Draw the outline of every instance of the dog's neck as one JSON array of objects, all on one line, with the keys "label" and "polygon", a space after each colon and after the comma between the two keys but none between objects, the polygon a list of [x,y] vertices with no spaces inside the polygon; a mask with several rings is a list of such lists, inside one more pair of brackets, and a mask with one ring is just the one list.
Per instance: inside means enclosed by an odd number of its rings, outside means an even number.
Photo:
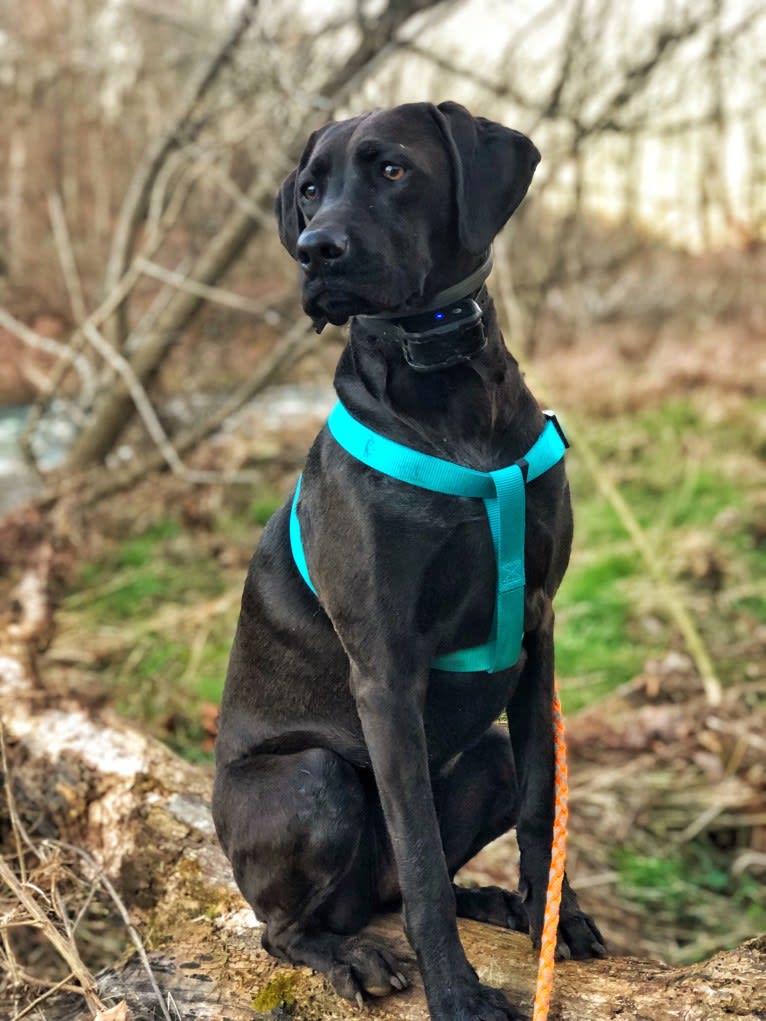
[{"label": "dog's neck", "polygon": [[492,269],[493,257],[491,247],[481,264],[465,277],[434,295],[421,306],[355,317],[366,333],[380,342],[391,341],[399,344],[407,364],[417,371],[426,372],[444,369],[474,359],[483,349],[488,341],[481,308],[476,299]]},{"label": "dog's neck", "polygon": [[525,386],[517,363],[507,350],[497,320],[493,301],[484,285],[477,295],[487,342],[474,357],[448,367],[424,372],[415,370],[407,363],[399,341],[368,330],[361,316],[352,321],[350,339],[338,363],[335,380],[336,391],[348,410],[371,428],[398,441],[444,457],[448,450],[450,458],[483,471],[496,465],[489,463],[514,451],[517,432],[519,448],[536,436],[536,403]]}]

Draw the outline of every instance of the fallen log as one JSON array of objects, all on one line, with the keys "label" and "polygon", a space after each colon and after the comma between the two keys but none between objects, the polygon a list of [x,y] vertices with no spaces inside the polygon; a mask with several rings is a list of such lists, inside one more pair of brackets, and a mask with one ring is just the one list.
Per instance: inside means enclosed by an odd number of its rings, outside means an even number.
[{"label": "fallen log", "polygon": [[[302,1021],[357,1021],[358,1009],[334,995],[321,976],[276,962],[260,949],[259,924],[236,890],[226,861],[217,844],[209,811],[210,772],[187,763],[101,706],[86,706],[38,676],[34,652],[51,626],[46,597],[50,559],[43,550],[16,592],[14,617],[0,632],[0,708],[12,805],[27,840],[41,838],[86,852],[85,871],[102,870],[134,927],[131,948],[119,962],[94,976],[100,1011],[71,988],[45,996],[45,1021],[76,1021],[90,1017],[111,1021],[163,1018],[213,1021],[289,1017]],[[766,936],[684,969],[628,958],[558,965],[551,1021],[733,1021],[766,1020]],[[459,926],[466,952],[483,980],[506,990],[511,1001],[530,1011],[536,962],[528,940],[521,935],[465,921]],[[411,989],[367,1006],[369,1016],[385,1021],[426,1021],[428,1015],[413,958],[409,953]],[[407,950],[398,917],[386,915],[371,927]],[[0,903],[0,936],[4,925],[18,924],[19,917]],[[5,1008],[0,990],[0,1016],[12,1018],[17,1011]]]}]

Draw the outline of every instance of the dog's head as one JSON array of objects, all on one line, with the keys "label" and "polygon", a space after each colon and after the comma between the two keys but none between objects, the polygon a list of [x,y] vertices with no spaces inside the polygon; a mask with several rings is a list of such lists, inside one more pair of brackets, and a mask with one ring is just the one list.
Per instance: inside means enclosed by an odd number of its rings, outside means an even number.
[{"label": "dog's head", "polygon": [[322,127],[311,135],[298,165],[283,183],[275,203],[281,241],[302,268],[302,305],[320,331],[327,321],[340,325],[351,316],[404,309],[415,311],[441,290],[459,281],[481,263],[493,239],[525,196],[540,156],[532,142],[523,134],[472,114],[456,103],[415,103],[370,113]]}]

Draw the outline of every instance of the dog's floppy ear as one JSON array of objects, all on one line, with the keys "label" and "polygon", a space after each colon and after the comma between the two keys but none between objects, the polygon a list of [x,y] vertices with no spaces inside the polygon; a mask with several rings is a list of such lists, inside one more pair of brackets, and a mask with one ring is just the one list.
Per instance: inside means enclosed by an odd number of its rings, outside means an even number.
[{"label": "dog's floppy ear", "polygon": [[453,102],[444,102],[435,107],[436,119],[444,136],[452,159],[455,179],[460,242],[470,254],[478,255],[484,252],[525,196],[540,158],[539,152],[530,140],[523,134],[481,117],[474,117],[462,106]]},{"label": "dog's floppy ear", "polygon": [[327,124],[313,132],[310,136],[301,156],[298,167],[287,176],[277,194],[275,202],[275,212],[277,219],[280,240],[294,260],[297,256],[297,245],[298,239],[306,224],[299,205],[296,193],[296,182],[298,175],[310,160],[315,144],[324,132],[333,125]]},{"label": "dog's floppy ear", "polygon": [[298,171],[297,167],[286,178],[276,196],[274,208],[278,224],[279,237],[283,245],[295,260],[297,254],[296,249],[298,238],[305,225],[304,219],[300,211],[296,200],[295,187]]}]

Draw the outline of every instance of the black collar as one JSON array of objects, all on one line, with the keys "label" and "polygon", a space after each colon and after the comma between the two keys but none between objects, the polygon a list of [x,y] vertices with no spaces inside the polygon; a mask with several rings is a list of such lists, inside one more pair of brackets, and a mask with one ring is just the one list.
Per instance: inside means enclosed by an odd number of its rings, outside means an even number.
[{"label": "black collar", "polygon": [[406,363],[418,371],[429,371],[445,368],[471,360],[486,346],[487,338],[480,307],[475,300],[492,268],[492,250],[478,269],[456,284],[438,293],[428,304],[417,310],[386,312],[374,316],[362,315],[355,317],[366,332],[379,339],[398,342],[401,347]]}]

